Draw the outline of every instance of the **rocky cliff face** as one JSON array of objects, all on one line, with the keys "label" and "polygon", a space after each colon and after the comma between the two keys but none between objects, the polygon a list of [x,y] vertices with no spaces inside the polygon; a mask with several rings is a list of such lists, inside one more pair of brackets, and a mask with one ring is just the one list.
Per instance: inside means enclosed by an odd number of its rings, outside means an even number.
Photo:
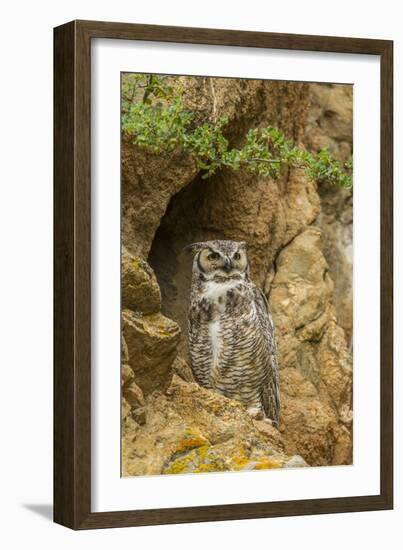
[{"label": "rocky cliff face", "polygon": [[[330,185],[323,184],[317,189],[321,200],[321,212],[317,222],[321,229],[323,238],[323,250],[335,285],[333,299],[337,313],[338,321],[345,331],[348,344],[352,348],[352,330],[353,322],[352,299],[353,239],[353,201],[352,190],[343,190]],[[353,87],[349,85],[325,85],[311,84],[310,89],[310,105],[305,130],[305,143],[310,150],[316,151],[327,146],[335,158],[342,162],[346,162],[351,157],[353,150]]]},{"label": "rocky cliff face", "polygon": [[[352,367],[348,343],[352,328],[346,312],[351,310],[351,285],[344,247],[337,238],[329,245],[332,228],[346,214],[341,190],[321,190],[299,170],[288,170],[277,182],[242,171],[223,171],[207,180],[200,179],[194,160],[180,153],[155,156],[135,146],[124,136],[122,146],[123,241],[122,268],[123,335],[122,340],[122,377],[123,473],[127,475],[250,469],[351,463]],[[247,240],[253,280],[264,290],[272,308],[278,343],[282,416],[279,430],[250,418],[240,404],[199,387],[195,382],[188,364],[186,345],[186,321],[192,260],[180,251],[188,243],[211,238]],[[227,139],[234,145],[240,144],[249,127],[275,125],[295,142],[318,148],[319,136],[341,144],[340,128],[333,131],[318,121],[325,109],[323,98],[313,85],[293,83],[200,78],[184,80],[186,105],[197,113],[198,120],[212,120],[225,114],[229,119]],[[340,277],[340,261],[337,252],[347,266]],[[332,200],[338,203],[337,217],[331,208]]]}]

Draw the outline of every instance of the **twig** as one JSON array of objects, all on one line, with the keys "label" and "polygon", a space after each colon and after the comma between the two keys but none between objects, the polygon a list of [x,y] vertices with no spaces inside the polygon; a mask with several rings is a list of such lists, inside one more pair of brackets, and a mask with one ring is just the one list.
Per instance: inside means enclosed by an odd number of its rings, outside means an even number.
[{"label": "twig", "polygon": [[242,162],[251,163],[259,162],[270,163],[270,164],[275,163],[279,163],[284,162],[283,160],[279,159],[268,159],[256,158],[253,158],[249,159],[243,159]]},{"label": "twig", "polygon": [[145,103],[150,93],[149,85],[150,87],[152,80],[152,75],[149,75],[148,78],[148,82],[143,96],[142,103]]}]

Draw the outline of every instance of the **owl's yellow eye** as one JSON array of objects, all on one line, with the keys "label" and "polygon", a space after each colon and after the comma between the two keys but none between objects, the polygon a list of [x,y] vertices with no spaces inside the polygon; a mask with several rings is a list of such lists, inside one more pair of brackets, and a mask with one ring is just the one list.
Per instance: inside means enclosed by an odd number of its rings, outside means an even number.
[{"label": "owl's yellow eye", "polygon": [[241,255],[237,252],[236,252],[233,257],[235,260],[239,260],[241,257]]},{"label": "owl's yellow eye", "polygon": [[210,252],[212,253],[208,254],[208,259],[211,260],[217,260],[219,258],[219,254],[214,252]]}]

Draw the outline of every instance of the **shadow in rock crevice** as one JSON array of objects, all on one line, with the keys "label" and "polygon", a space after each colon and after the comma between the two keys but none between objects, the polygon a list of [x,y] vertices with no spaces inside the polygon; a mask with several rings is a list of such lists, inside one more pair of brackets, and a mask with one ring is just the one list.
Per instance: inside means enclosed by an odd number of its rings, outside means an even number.
[{"label": "shadow in rock crevice", "polygon": [[189,305],[190,289],[192,270],[192,253],[182,251],[185,246],[193,242],[207,239],[207,233],[201,222],[200,212],[205,198],[205,192],[208,186],[198,178],[172,197],[165,214],[162,218],[153,240],[148,260],[155,273],[161,290],[162,300],[162,313],[178,323],[182,332],[181,345],[182,355],[186,355],[185,348],[185,343],[187,335],[187,313]]}]

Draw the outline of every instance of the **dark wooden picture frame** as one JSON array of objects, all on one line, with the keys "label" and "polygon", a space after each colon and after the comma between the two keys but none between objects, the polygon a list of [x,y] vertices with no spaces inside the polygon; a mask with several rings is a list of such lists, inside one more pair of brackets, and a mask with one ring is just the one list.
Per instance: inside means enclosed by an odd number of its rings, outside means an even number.
[{"label": "dark wooden picture frame", "polygon": [[[74,529],[101,528],[331,513],[391,509],[393,505],[393,306],[392,253],[393,158],[393,42],[382,40],[299,35],[84,21],[73,21],[54,29],[54,362],[54,521]],[[91,396],[90,388],[91,320],[91,303],[90,280],[91,266],[90,125],[91,42],[92,38],[103,38],[312,51],[363,54],[380,56],[381,66],[381,322],[381,418],[380,495],[290,501],[91,513]]]}]

